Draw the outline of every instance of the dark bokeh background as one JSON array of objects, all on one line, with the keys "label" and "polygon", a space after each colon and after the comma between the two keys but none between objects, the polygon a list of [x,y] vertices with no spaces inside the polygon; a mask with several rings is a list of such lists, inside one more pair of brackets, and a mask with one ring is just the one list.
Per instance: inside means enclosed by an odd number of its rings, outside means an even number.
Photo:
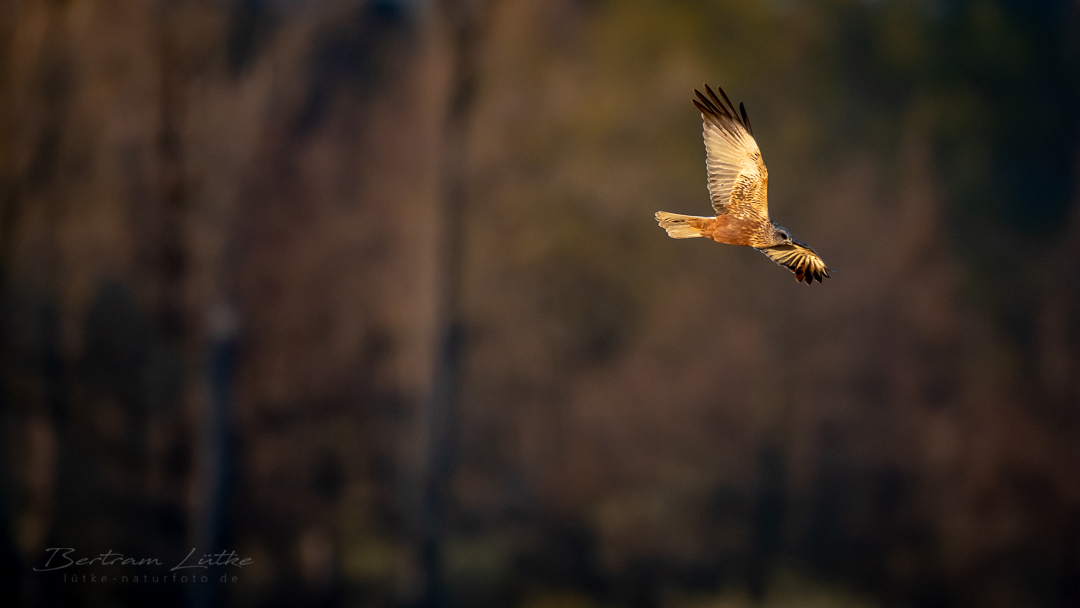
[{"label": "dark bokeh background", "polygon": [[[4,595],[26,606],[725,607],[1072,607],[1080,604],[1080,6],[1071,1],[961,0],[10,0],[0,3],[0,579]],[[837,273],[809,288],[753,250],[668,239],[651,217],[657,209],[702,215],[708,208],[699,116],[688,100],[704,80],[745,101],[770,170],[772,216],[818,250]],[[63,582],[63,574],[163,575],[191,549],[230,550],[253,560],[231,584]],[[50,546],[162,560],[164,567],[89,566],[39,573]]]}]

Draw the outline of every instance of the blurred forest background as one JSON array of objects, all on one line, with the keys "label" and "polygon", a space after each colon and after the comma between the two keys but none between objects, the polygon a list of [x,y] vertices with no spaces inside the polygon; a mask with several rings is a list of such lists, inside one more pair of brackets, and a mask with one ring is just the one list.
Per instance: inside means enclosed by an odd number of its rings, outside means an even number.
[{"label": "blurred forest background", "polygon": [[[5,595],[26,606],[398,606],[699,608],[746,606],[1080,606],[1080,57],[1080,3],[1061,0],[8,0],[0,4],[0,576]],[[745,101],[769,169],[772,216],[818,250],[837,273],[822,285],[806,286],[753,250],[668,239],[652,218],[656,209],[703,215],[708,208],[700,117],[689,99],[706,80]],[[72,547],[84,558],[107,551],[177,563],[191,550],[229,549],[254,560],[232,585],[59,583],[60,572],[38,573],[49,547]],[[127,574],[154,571],[92,566],[81,573]]]}]

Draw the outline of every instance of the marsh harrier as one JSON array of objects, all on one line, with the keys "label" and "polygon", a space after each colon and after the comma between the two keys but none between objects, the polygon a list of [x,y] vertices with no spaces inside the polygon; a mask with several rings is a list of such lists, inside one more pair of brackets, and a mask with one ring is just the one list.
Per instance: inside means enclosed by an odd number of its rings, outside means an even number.
[{"label": "marsh harrier", "polygon": [[740,103],[738,114],[722,89],[718,88],[720,97],[706,84],[707,96],[696,90],[697,99],[692,101],[701,112],[707,156],[708,185],[715,217],[686,216],[662,211],[656,212],[656,219],[673,239],[708,237],[719,243],[754,247],[778,264],[791,270],[798,281],[809,284],[829,277],[829,269],[815,251],[805,244],[792,238],[788,230],[770,220],[767,205],[768,174],[750,124],[744,105]]}]

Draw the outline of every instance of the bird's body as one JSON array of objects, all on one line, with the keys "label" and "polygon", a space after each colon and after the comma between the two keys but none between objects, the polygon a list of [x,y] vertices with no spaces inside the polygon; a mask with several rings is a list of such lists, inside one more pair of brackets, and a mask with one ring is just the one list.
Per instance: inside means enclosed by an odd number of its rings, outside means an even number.
[{"label": "bird's body", "polygon": [[702,237],[709,238],[719,243],[760,248],[772,245],[771,231],[761,222],[744,220],[729,214],[723,214],[713,217],[687,216],[665,212],[657,212],[657,218],[664,227],[681,224],[691,228],[684,236],[672,234],[673,238],[687,238]]},{"label": "bird's body", "polygon": [[723,101],[706,85],[707,96],[695,90],[698,99],[693,101],[702,114],[707,155],[708,181],[715,217],[688,216],[661,211],[656,213],[656,219],[672,238],[688,238],[705,237],[720,243],[753,247],[764,253],[775,262],[792,270],[798,281],[807,283],[829,277],[829,270],[815,251],[803,243],[793,240],[787,230],[771,221],[768,214],[767,197],[768,173],[753,135],[745,108],[741,103],[739,114],[720,88]]}]

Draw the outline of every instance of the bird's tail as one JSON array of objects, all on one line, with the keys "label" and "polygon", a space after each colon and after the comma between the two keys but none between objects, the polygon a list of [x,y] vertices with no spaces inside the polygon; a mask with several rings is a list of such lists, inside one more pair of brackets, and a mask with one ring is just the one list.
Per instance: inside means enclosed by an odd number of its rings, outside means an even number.
[{"label": "bird's tail", "polygon": [[658,210],[655,216],[660,226],[664,228],[670,237],[678,239],[693,238],[706,236],[715,218],[681,215]]}]

